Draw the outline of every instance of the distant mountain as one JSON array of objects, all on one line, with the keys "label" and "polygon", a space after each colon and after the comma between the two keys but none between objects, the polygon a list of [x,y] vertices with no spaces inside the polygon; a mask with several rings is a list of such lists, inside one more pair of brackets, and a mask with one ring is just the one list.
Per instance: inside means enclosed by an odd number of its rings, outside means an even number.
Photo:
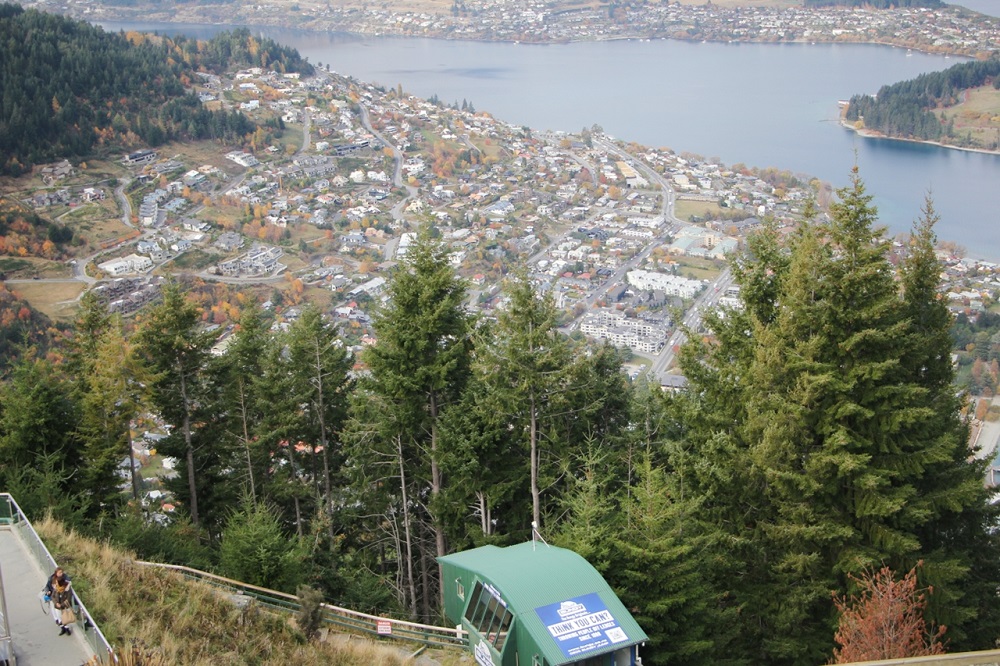
[{"label": "distant mountain", "polygon": [[804,0],[804,6],[809,7],[836,6],[862,6],[873,7],[879,9],[883,9],[905,7],[930,7],[932,8],[941,7],[945,4],[939,0]]},{"label": "distant mountain", "polygon": [[101,148],[119,150],[142,146],[156,146],[171,140],[215,138],[235,143],[256,127],[240,112],[208,111],[187,88],[197,70],[219,71],[230,67],[256,65],[284,71],[312,72],[312,67],[293,50],[281,47],[270,40],[254,38],[247,30],[225,33],[208,42],[135,34],[114,34],[89,24],[4,3],[0,7],[0,174],[18,175],[38,163],[65,157],[83,157]]}]

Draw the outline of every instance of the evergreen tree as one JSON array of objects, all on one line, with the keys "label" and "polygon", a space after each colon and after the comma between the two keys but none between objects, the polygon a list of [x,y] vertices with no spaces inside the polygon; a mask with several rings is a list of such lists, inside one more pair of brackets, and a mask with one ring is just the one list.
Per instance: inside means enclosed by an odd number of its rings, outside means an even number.
[{"label": "evergreen tree", "polygon": [[145,387],[151,381],[140,362],[133,344],[126,340],[120,329],[120,322],[114,321],[98,339],[89,374],[85,378],[87,390],[82,399],[82,416],[80,434],[83,445],[83,482],[91,494],[93,510],[100,512],[109,511],[113,514],[121,500],[119,466],[125,456],[129,462],[128,477],[133,500],[139,501],[139,487],[131,434],[131,422],[141,413],[145,400]]},{"label": "evergreen tree", "polygon": [[936,452],[924,475],[916,478],[916,505],[931,517],[916,531],[924,553],[923,565],[918,569],[923,584],[936,590],[927,600],[928,615],[949,628],[948,637],[953,650],[993,648],[992,636],[1000,635],[1000,618],[997,613],[995,591],[1000,585],[1000,564],[995,556],[1000,547],[994,526],[998,523],[998,512],[993,503],[994,492],[983,485],[989,462],[970,456],[968,427],[961,415],[963,397],[955,391],[951,333],[952,317],[938,291],[940,266],[936,256],[934,226],[939,219],[928,197],[920,220],[915,224],[907,256],[901,268],[904,311],[908,322],[908,340],[902,355],[907,379],[921,388],[916,403],[929,414],[913,437],[919,437],[927,449]]},{"label": "evergreen tree", "polygon": [[[291,327],[288,338],[289,360],[296,388],[295,393],[302,405],[306,405],[307,430],[300,435],[312,444],[313,457],[318,449],[322,465],[321,484],[323,503],[328,514],[332,513],[333,499],[331,460],[339,468],[342,457],[340,451],[340,434],[345,420],[349,393],[352,383],[348,375],[354,360],[338,337],[336,328],[325,321],[316,306],[308,305]],[[335,445],[338,450],[336,456],[330,453]],[[332,522],[328,521],[332,539]]]},{"label": "evergreen tree", "polygon": [[[483,394],[489,409],[502,416],[504,429],[524,447],[528,454],[528,488],[532,501],[531,519],[538,527],[542,526],[542,462],[546,447],[545,434],[560,394],[564,391],[571,358],[567,341],[556,329],[556,310],[550,295],[539,296],[529,279],[522,274],[509,281],[505,292],[510,301],[497,315],[497,323],[477,351],[477,371],[487,389]],[[550,450],[557,443],[549,441]]]},{"label": "evergreen tree", "polygon": [[707,563],[704,557],[705,537],[698,535],[696,504],[684,501],[677,492],[676,477],[672,479],[663,468],[654,467],[648,456],[644,456],[637,468],[637,478],[629,497],[623,501],[621,523],[610,540],[613,545],[609,565],[604,572],[627,606],[634,609],[635,617],[651,639],[643,660],[653,664],[717,664],[726,662],[726,629],[718,618],[717,592],[712,590],[704,576]]},{"label": "evergreen tree", "polygon": [[238,328],[215,373],[220,377],[222,388],[220,397],[222,402],[218,411],[225,415],[227,436],[242,455],[242,466],[246,471],[246,487],[251,500],[257,501],[257,495],[267,461],[257,450],[256,442],[260,425],[267,407],[261,399],[261,381],[271,339],[258,304],[251,300],[239,315]]},{"label": "evergreen tree", "polygon": [[51,363],[27,353],[22,356],[7,382],[0,386],[0,480],[9,479],[21,469],[41,467],[40,461],[48,459],[50,468],[59,478],[58,485],[65,491],[71,490],[71,474],[80,466],[81,454],[77,433],[80,411],[69,383]]},{"label": "evergreen tree", "polygon": [[308,472],[307,462],[313,462],[312,449],[299,439],[305,431],[303,404],[288,358],[285,336],[281,336],[271,344],[267,345],[261,364],[261,378],[256,387],[259,412],[261,416],[255,430],[254,458],[261,463],[261,475],[257,482],[264,497],[281,509],[287,522],[294,526],[297,535],[301,538],[307,533],[309,517],[315,514],[316,487]]},{"label": "evergreen tree", "polygon": [[[683,357],[695,404],[682,414],[692,439],[701,447],[724,442],[732,457],[723,460],[742,476],[743,486],[734,496],[748,503],[722,502],[724,521],[742,514],[732,544],[748,544],[750,551],[731,550],[747,562],[743,577],[733,580],[733,590],[743,607],[741,637],[749,660],[778,664],[820,663],[830,651],[834,613],[828,591],[845,592],[851,575],[882,564],[904,571],[922,558],[943,595],[953,600],[969,582],[957,553],[983,540],[986,524],[982,486],[958,430],[957,401],[945,398],[948,381],[940,372],[942,318],[933,312],[936,295],[926,287],[928,278],[910,274],[910,297],[901,296],[869,196],[855,171],[851,186],[840,191],[828,225],[808,224],[791,241],[786,269],[772,251],[749,259],[738,277],[752,286],[743,295],[746,311],[725,322],[713,320],[717,341],[701,360],[689,353]],[[971,519],[967,533],[946,548],[935,543],[950,531],[944,520],[955,526]],[[926,312],[922,332],[914,331],[912,313]],[[701,486],[708,510],[713,510],[712,486]],[[929,401],[931,385],[937,386],[939,401]],[[761,276],[770,275],[769,289],[759,288]],[[747,487],[757,488],[757,496],[746,496]],[[929,272],[925,256],[919,273]],[[704,447],[698,454],[707,457],[714,453]],[[964,610],[952,614],[961,623]]]},{"label": "evergreen tree", "polygon": [[[381,445],[391,453],[404,449],[401,457],[420,465],[406,473],[413,480],[426,479],[430,482],[413,497],[426,493],[436,557],[447,553],[446,528],[441,517],[441,496],[445,486],[441,462],[441,425],[445,411],[459,401],[470,374],[470,316],[464,309],[465,287],[450,265],[448,248],[425,233],[421,235],[391,277],[387,289],[389,302],[375,314],[374,326],[379,342],[365,350],[363,358],[372,373],[366,389],[379,399],[381,415],[398,429],[388,441],[381,439]],[[434,596],[427,589],[422,599],[426,615]]]},{"label": "evergreen tree", "polygon": [[262,503],[254,503],[248,497],[244,497],[239,508],[230,515],[223,530],[220,548],[220,570],[227,576],[250,584],[286,592],[295,591],[302,577],[302,552],[297,541],[288,539],[282,532],[276,511]]},{"label": "evergreen tree", "polygon": [[[171,283],[163,288],[163,300],[151,309],[138,334],[138,347],[154,377],[151,384],[152,402],[164,419],[178,429],[161,447],[169,453],[171,448],[183,456],[187,484],[185,498],[188,502],[191,520],[197,528],[202,518],[199,508],[199,486],[203,487],[210,480],[199,473],[207,466],[197,453],[213,456],[219,452],[207,448],[210,442],[196,442],[200,420],[199,407],[205,404],[207,379],[206,372],[213,335],[201,329],[198,308],[185,298],[177,283]],[[172,445],[171,440],[181,438],[180,445]]]}]

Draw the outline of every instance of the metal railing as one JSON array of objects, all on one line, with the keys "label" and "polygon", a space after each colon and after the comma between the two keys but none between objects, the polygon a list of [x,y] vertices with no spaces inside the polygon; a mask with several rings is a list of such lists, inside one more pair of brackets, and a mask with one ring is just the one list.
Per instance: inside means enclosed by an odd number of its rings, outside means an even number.
[{"label": "metal railing", "polygon": [[16,657],[14,654],[13,643],[9,623],[9,617],[6,604],[6,593],[3,582],[2,566],[0,569],[0,663],[12,666],[16,666]]},{"label": "metal railing", "polygon": [[855,662],[844,666],[1000,666],[1000,650],[988,650],[990,651],[969,652],[883,660],[879,661]]},{"label": "metal railing", "polygon": [[[441,627],[368,614],[323,603],[323,623],[352,633],[378,636],[413,642],[432,647],[467,647],[467,633],[460,628]],[[134,561],[138,565],[159,568],[176,572],[188,579],[204,582],[235,595],[243,595],[254,599],[259,605],[274,611],[289,614],[299,611],[301,607],[297,596],[252,585],[184,566],[140,561]]]},{"label": "metal railing", "polygon": [[[58,565],[30,522],[12,496],[8,493],[0,493],[0,524],[11,526],[19,536],[21,541],[44,572],[53,572]],[[118,663],[117,656],[90,613],[76,592],[71,586],[72,600],[85,639],[98,658],[107,654],[106,661],[113,663]]]}]

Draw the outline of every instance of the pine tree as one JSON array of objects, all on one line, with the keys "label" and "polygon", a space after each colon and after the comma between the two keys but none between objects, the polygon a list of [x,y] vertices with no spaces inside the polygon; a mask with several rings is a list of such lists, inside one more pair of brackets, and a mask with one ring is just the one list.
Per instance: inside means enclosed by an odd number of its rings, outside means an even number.
[{"label": "pine tree", "polygon": [[142,366],[133,343],[125,339],[120,328],[120,322],[114,321],[98,338],[95,353],[91,360],[89,373],[83,378],[87,386],[87,392],[83,395],[80,434],[83,444],[83,481],[92,496],[93,508],[101,512],[108,510],[113,514],[122,497],[120,490],[119,465],[126,456],[129,462],[129,482],[133,500],[139,501],[139,482],[131,436],[131,422],[142,412],[146,399],[146,387],[151,379]]},{"label": "pine tree", "polygon": [[[745,609],[742,636],[749,659],[778,664],[820,663],[829,652],[833,611],[828,590],[846,590],[848,576],[882,564],[906,570],[922,557],[943,598],[956,599],[969,582],[959,553],[986,536],[985,494],[960,434],[957,400],[948,395],[950,381],[940,359],[947,356],[946,324],[930,282],[934,274],[925,253],[905,277],[901,296],[870,198],[855,171],[850,186],[841,190],[828,224],[806,224],[790,242],[787,262],[772,250],[747,259],[737,277],[750,286],[742,295],[747,308],[726,321],[712,320],[717,336],[714,345],[694,343],[682,359],[692,385],[692,405],[681,415],[702,456],[733,466],[745,484],[733,494],[747,506],[739,523],[732,523],[742,507],[714,493],[712,484],[699,483],[706,510],[733,531],[732,543],[751,546],[739,555],[747,562],[732,588]],[[731,458],[716,455],[707,447],[723,442]],[[972,523],[961,537],[954,528],[967,520]],[[969,615],[959,609],[951,616],[961,621]],[[746,496],[745,489],[757,485],[757,495]],[[707,353],[699,360],[695,348]]]},{"label": "pine tree", "polygon": [[[209,358],[209,349],[213,340],[212,333],[202,331],[197,307],[185,298],[177,283],[171,283],[163,288],[163,300],[151,309],[138,334],[138,344],[148,366],[155,377],[151,385],[153,403],[165,420],[178,428],[182,444],[178,447],[184,458],[190,516],[193,524],[199,527],[202,516],[199,511],[199,481],[205,483],[209,479],[199,477],[199,462],[196,458],[196,433],[199,420],[198,408],[204,401],[207,378],[205,373]],[[197,449],[209,455],[216,453],[202,446]]]},{"label": "pine tree", "polygon": [[[308,305],[291,327],[288,338],[289,363],[296,387],[295,392],[302,404],[307,406],[308,430],[300,434],[312,443],[313,456],[318,448],[322,466],[322,497],[327,513],[333,513],[333,492],[331,484],[331,459],[339,466],[341,455],[332,456],[331,447],[340,445],[339,437],[345,420],[349,393],[353,384],[348,376],[353,360],[342,340],[338,338],[336,328],[325,321],[316,306]],[[330,521],[331,537],[333,527]]]},{"label": "pine tree", "polygon": [[245,496],[237,509],[230,514],[223,532],[220,547],[220,569],[229,577],[254,585],[289,592],[296,590],[302,576],[302,552],[297,541],[288,539],[283,533],[275,510],[263,503],[255,503]]},{"label": "pine tree", "polygon": [[930,415],[910,437],[919,438],[927,450],[936,453],[922,476],[915,478],[917,507],[931,517],[917,531],[925,557],[919,571],[922,584],[936,589],[927,601],[927,614],[941,624],[948,626],[951,649],[984,649],[993,647],[991,636],[1000,634],[1000,620],[997,616],[995,591],[1000,585],[1000,564],[996,557],[1000,544],[992,526],[997,525],[998,511],[991,500],[995,493],[983,486],[988,461],[970,456],[968,427],[961,415],[962,398],[954,388],[954,368],[951,361],[952,340],[950,333],[952,317],[938,291],[940,268],[935,252],[934,224],[939,220],[929,197],[920,220],[915,223],[907,256],[901,267],[904,310],[908,321],[908,341],[902,353],[908,380],[921,388],[917,403]]},{"label": "pine tree", "polygon": [[542,526],[542,466],[546,431],[551,422],[553,407],[564,387],[570,362],[569,346],[556,327],[556,311],[551,296],[539,296],[527,276],[519,275],[510,281],[505,291],[510,303],[498,313],[496,324],[477,352],[477,372],[487,388],[483,395],[492,410],[504,417],[504,429],[522,443],[528,454],[529,490],[532,501],[532,521],[538,526]]},{"label": "pine tree", "polygon": [[219,376],[222,384],[220,412],[225,415],[227,435],[241,452],[246,471],[246,483],[250,499],[257,502],[258,487],[262,483],[263,467],[267,464],[255,446],[259,427],[267,407],[260,398],[263,368],[271,339],[262,316],[262,312],[256,301],[250,301],[240,314],[238,328],[215,373]]},{"label": "pine tree", "polygon": [[628,607],[635,609],[635,617],[651,638],[643,660],[653,664],[717,664],[725,662],[727,631],[720,621],[717,593],[713,592],[704,575],[709,562],[704,559],[705,537],[698,534],[696,504],[678,499],[676,477],[668,476],[664,469],[653,466],[648,456],[643,457],[636,469],[637,478],[628,498],[623,501],[621,525],[614,532],[612,553],[605,574]]},{"label": "pine tree", "polygon": [[66,474],[61,483],[65,489],[69,490],[69,476],[80,464],[81,454],[77,433],[79,406],[69,383],[50,362],[37,358],[29,350],[17,363],[8,382],[0,386],[0,479],[8,477],[21,469],[34,467],[43,459],[51,457],[53,469]]},{"label": "pine tree", "polygon": [[[404,449],[403,459],[417,461],[420,466],[406,472],[411,479],[430,479],[426,489],[436,556],[447,554],[446,528],[441,517],[440,501],[446,483],[441,466],[441,423],[446,410],[459,401],[470,376],[470,338],[471,318],[463,306],[466,295],[465,286],[450,264],[448,248],[424,232],[410,249],[405,259],[392,275],[387,286],[388,302],[374,317],[374,326],[378,340],[376,344],[366,349],[363,358],[372,373],[365,389],[378,397],[383,413],[398,430],[382,446],[393,452]],[[425,614],[429,612],[433,596],[426,589],[422,599]]]}]

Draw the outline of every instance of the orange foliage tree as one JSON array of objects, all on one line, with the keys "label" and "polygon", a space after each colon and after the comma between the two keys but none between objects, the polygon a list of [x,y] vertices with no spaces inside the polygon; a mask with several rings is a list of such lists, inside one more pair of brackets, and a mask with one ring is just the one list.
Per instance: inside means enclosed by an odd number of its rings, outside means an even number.
[{"label": "orange foliage tree", "polygon": [[890,568],[882,567],[878,572],[868,571],[859,577],[851,576],[852,581],[858,586],[858,592],[850,596],[834,597],[834,603],[840,615],[835,641],[840,647],[834,649],[832,663],[839,664],[941,654],[945,653],[941,639],[947,627],[928,626],[923,615],[926,604],[926,594],[933,592],[930,588],[923,590],[917,588],[917,570],[923,563],[919,563],[898,581]]}]

